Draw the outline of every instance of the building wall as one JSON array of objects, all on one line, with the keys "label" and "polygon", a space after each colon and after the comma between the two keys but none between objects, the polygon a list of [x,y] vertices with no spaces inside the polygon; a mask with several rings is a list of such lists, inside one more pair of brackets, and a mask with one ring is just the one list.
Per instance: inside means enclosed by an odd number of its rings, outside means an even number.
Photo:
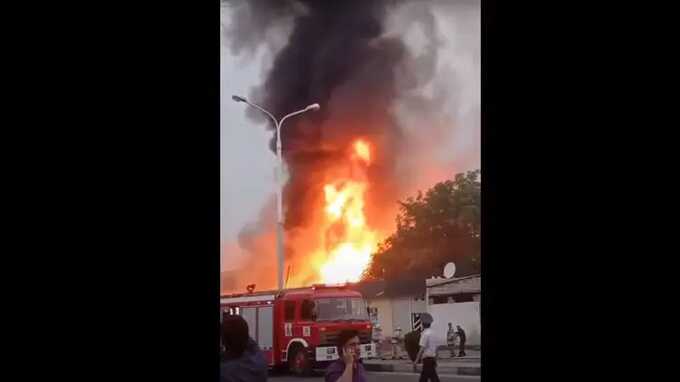
[{"label": "building wall", "polygon": [[375,298],[367,300],[368,304],[371,308],[377,308],[378,314],[378,323],[380,324],[382,331],[384,337],[392,336],[393,331],[392,318],[392,310],[391,301],[386,298]]},{"label": "building wall", "polygon": [[402,336],[411,330],[411,314],[426,312],[426,305],[424,299],[416,300],[412,297],[400,297],[398,298],[379,298],[367,299],[368,305],[372,308],[377,308],[378,312],[378,322],[382,329],[383,335],[385,338],[393,336],[394,330],[398,325],[402,330]]},{"label": "building wall", "polygon": [[467,340],[466,345],[481,345],[480,302],[465,302],[463,303],[432,304],[428,306],[429,312],[433,317],[434,321],[432,325],[433,333],[438,343],[442,345],[446,344],[446,335],[448,328],[448,322],[451,322],[453,326],[460,325],[466,333]]},{"label": "building wall", "polygon": [[427,306],[424,299],[418,299],[412,301],[412,312],[415,313],[420,313],[427,312]]},{"label": "building wall", "polygon": [[421,313],[426,312],[426,305],[424,300],[416,300],[411,296],[405,297],[394,298],[391,300],[392,306],[392,327],[395,328],[398,326],[402,329],[402,335],[404,335],[412,330],[412,324],[411,319],[413,313]]},{"label": "building wall", "polygon": [[411,310],[410,299],[407,297],[394,298],[392,301],[392,314],[393,326],[395,329],[398,325],[402,331],[402,335],[408,333],[411,329]]}]

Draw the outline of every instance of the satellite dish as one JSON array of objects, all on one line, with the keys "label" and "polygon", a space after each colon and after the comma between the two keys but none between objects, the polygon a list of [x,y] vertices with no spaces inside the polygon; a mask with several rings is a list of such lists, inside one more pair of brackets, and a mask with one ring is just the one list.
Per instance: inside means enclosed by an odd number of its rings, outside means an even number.
[{"label": "satellite dish", "polygon": [[456,269],[456,267],[454,263],[452,262],[450,262],[445,265],[443,273],[445,278],[449,279],[453,277],[455,273]]}]

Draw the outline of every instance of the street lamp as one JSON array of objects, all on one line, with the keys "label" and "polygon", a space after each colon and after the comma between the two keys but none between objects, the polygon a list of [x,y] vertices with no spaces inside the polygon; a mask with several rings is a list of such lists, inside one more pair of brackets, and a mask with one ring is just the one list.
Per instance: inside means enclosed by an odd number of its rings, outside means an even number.
[{"label": "street lamp", "polygon": [[283,224],[282,201],[282,189],[283,185],[281,145],[280,130],[283,123],[287,118],[309,111],[316,111],[320,109],[319,103],[310,104],[305,108],[289,114],[278,120],[269,112],[257,104],[250,102],[244,97],[233,95],[232,99],[237,102],[243,102],[259,110],[268,116],[274,123],[276,127],[276,140],[277,162],[277,248],[278,270],[278,290],[283,289],[283,265],[284,261],[283,252]]}]

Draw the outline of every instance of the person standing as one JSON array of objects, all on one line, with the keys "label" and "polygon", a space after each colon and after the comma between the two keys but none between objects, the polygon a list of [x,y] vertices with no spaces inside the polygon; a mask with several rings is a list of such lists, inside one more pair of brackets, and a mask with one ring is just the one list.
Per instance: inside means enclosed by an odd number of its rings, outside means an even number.
[{"label": "person standing", "polygon": [[464,357],[466,354],[464,350],[465,348],[466,338],[466,334],[464,330],[458,325],[456,326],[457,330],[456,333],[459,339],[459,357]]},{"label": "person standing", "polygon": [[455,351],[455,347],[456,331],[453,327],[451,322],[448,323],[447,337],[446,335],[447,340],[447,344],[452,358],[456,355]]},{"label": "person standing", "polygon": [[360,358],[360,341],[357,330],[344,330],[339,334],[337,346],[340,358],[332,363],[327,367],[324,380],[327,382],[367,382],[366,372]]},{"label": "person standing", "polygon": [[372,335],[372,340],[375,345],[375,356],[376,358],[380,358],[380,348],[383,340],[383,336],[381,327],[377,322],[373,328]]},{"label": "person standing", "polygon": [[391,340],[392,348],[392,358],[395,359],[400,359],[401,354],[401,350],[399,345],[401,340],[401,329],[398,325],[394,331],[393,336]]},{"label": "person standing", "polygon": [[419,343],[420,349],[414,362],[414,366],[422,360],[423,364],[419,382],[424,382],[428,381],[436,382],[440,382],[436,369],[436,349],[435,340],[433,337],[432,330],[430,329],[433,319],[431,315],[427,313],[421,313],[421,321],[424,329],[421,334]]}]

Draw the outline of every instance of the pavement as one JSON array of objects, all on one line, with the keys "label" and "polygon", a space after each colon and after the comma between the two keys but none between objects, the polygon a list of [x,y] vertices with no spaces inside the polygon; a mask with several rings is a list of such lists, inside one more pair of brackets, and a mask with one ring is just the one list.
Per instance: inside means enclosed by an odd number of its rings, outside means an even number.
[{"label": "pavement", "polygon": [[[479,382],[481,377],[481,350],[466,349],[466,357],[451,357],[450,350],[438,349],[437,372],[441,381],[454,382]],[[405,382],[418,380],[422,364],[417,365],[414,373],[413,365],[405,351],[400,354],[401,359],[391,360],[391,352],[381,351],[385,358],[369,359],[364,359],[363,363],[368,373],[368,382]],[[295,377],[284,371],[278,371],[270,370],[268,379],[280,382],[305,381],[310,382],[323,381],[323,370],[315,370],[311,377]]]},{"label": "pavement", "polygon": [[[481,352],[477,350],[466,350],[466,356],[462,357],[451,357],[449,350],[441,350],[438,352],[437,367],[438,374],[477,376],[481,376]],[[412,363],[404,352],[399,360],[385,359],[368,359],[363,362],[367,371],[384,372],[392,372],[413,373],[414,369]],[[422,364],[416,365],[416,372],[421,372]]]},{"label": "pavement", "polygon": [[[367,372],[367,378],[368,382],[413,382],[418,381],[420,375],[415,373],[393,372]],[[297,377],[289,375],[281,374],[270,375],[268,378],[269,381],[280,382],[320,382],[324,381],[323,373],[316,373],[312,376],[308,377]],[[442,382],[480,382],[481,378],[477,376],[451,375],[439,373],[438,374]]]}]

